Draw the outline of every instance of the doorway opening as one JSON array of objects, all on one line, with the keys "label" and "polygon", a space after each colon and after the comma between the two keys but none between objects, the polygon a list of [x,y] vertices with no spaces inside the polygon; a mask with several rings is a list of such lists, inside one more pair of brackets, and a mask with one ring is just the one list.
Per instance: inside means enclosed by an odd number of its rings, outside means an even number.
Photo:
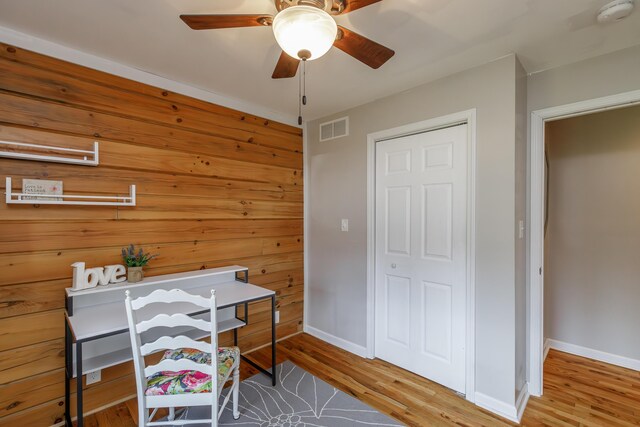
[{"label": "doorway opening", "polygon": [[[529,390],[532,395],[541,397],[543,389],[543,363],[549,346],[584,356],[620,364],[628,358],[628,344],[619,340],[613,344],[617,331],[597,332],[606,322],[622,314],[604,314],[607,309],[618,310],[622,307],[612,293],[611,279],[617,285],[628,288],[631,263],[625,261],[630,251],[621,250],[629,240],[631,231],[617,228],[634,222],[633,214],[628,211],[633,182],[629,177],[637,168],[634,162],[629,163],[633,156],[632,142],[613,143],[612,138],[619,128],[605,126],[603,120],[639,111],[640,90],[627,93],[533,112],[531,117],[530,192],[529,293],[530,308],[529,347]],[[605,358],[613,351],[620,353],[617,358]],[[602,321],[589,327],[588,323],[597,320],[600,315]],[[612,246],[603,253],[602,247]],[[571,129],[575,131],[573,136],[567,132]],[[546,347],[545,338],[551,339]],[[619,325],[621,331],[627,325]]]}]

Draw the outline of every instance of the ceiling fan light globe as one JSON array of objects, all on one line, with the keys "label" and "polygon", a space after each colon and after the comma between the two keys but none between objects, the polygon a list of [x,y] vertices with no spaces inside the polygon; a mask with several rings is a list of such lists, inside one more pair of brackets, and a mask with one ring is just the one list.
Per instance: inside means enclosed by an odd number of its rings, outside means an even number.
[{"label": "ceiling fan light globe", "polygon": [[326,54],[333,44],[337,34],[337,25],[334,19],[325,11],[311,6],[295,6],[284,9],[277,14],[273,21],[273,30],[277,43],[290,57],[299,58],[299,52],[310,52],[309,60],[315,60]]}]

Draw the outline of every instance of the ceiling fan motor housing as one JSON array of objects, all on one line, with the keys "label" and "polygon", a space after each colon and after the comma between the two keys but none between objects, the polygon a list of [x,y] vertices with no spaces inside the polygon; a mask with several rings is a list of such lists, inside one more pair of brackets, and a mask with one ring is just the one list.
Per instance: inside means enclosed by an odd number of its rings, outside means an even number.
[{"label": "ceiling fan motor housing", "polygon": [[327,13],[335,15],[340,14],[344,9],[344,0],[275,0],[275,5],[278,11],[294,6],[309,6],[318,8],[326,11]]}]

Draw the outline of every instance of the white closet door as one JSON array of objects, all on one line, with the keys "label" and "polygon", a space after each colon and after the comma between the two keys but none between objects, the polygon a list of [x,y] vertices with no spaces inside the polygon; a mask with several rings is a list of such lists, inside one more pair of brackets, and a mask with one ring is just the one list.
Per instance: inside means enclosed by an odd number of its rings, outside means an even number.
[{"label": "white closet door", "polygon": [[460,392],[465,393],[465,309],[467,254],[467,125],[462,125],[376,143],[376,219],[375,354],[380,358]]}]

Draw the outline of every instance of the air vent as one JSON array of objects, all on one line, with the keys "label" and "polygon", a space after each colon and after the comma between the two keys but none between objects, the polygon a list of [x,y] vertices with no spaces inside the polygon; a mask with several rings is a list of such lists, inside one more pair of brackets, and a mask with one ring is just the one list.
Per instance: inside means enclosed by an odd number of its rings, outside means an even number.
[{"label": "air vent", "polygon": [[326,141],[343,137],[348,136],[349,132],[349,120],[347,116],[342,118],[320,124],[320,141]]}]

